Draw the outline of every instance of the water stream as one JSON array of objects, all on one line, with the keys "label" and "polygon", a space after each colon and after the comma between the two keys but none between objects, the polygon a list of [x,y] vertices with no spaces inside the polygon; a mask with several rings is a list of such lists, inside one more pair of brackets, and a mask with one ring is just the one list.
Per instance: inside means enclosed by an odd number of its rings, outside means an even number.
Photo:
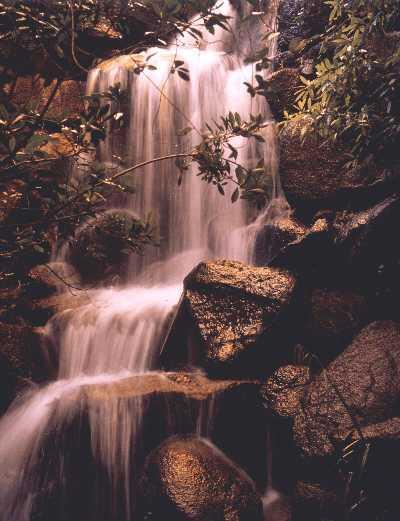
[{"label": "water stream", "polygon": [[[58,468],[51,486],[46,480],[43,464],[43,443],[53,429],[60,433],[62,425],[84,408],[89,410],[92,457],[109,473],[108,510],[92,509],[91,513],[78,512],[79,519],[102,521],[120,518],[118,499],[123,495],[124,513],[121,519],[132,520],[132,451],[136,442],[144,412],[142,401],[92,403],[85,390],[90,386],[109,383],[157,369],[157,359],[162,342],[181,294],[183,278],[198,262],[206,258],[227,258],[251,263],[254,239],[259,227],[287,210],[279,183],[276,138],[272,122],[265,130],[266,145],[237,139],[234,144],[239,150],[238,162],[253,167],[263,157],[266,172],[271,178],[271,203],[256,219],[243,199],[232,205],[229,192],[223,198],[215,189],[200,180],[192,170],[184,176],[182,186],[177,187],[177,169],[173,160],[150,164],[134,174],[135,194],[117,198],[112,202],[115,208],[126,209],[142,216],[152,210],[161,239],[161,247],[148,249],[144,256],[132,258],[127,277],[129,283],[124,287],[98,289],[90,292],[90,304],[56,317],[47,325],[48,335],[57,350],[59,361],[58,380],[44,388],[26,395],[17,401],[0,421],[0,509],[2,521],[32,521],[38,501],[47,501],[43,490],[67,487],[64,470],[68,463],[62,454],[57,456]],[[205,126],[231,110],[239,112],[243,119],[260,112],[266,122],[271,119],[265,99],[249,97],[243,82],[253,83],[253,66],[244,64],[244,58],[261,28],[253,22],[241,25],[239,13],[225,0],[220,9],[231,17],[232,33],[219,31],[200,47],[194,45],[189,36],[182,37],[167,49],[150,49],[151,63],[157,68],[138,75],[133,72],[131,57],[124,57],[91,72],[88,79],[88,91],[103,90],[119,81],[128,91],[130,102],[130,126],[122,142],[107,141],[100,149],[101,160],[113,165],[115,149],[122,153],[127,166],[152,158],[189,150],[198,143]],[[200,436],[211,436],[214,402],[205,404],[193,429]],[[176,59],[184,61],[190,75],[189,83],[169,72]],[[272,1],[269,23],[275,24],[276,6]],[[184,136],[179,132],[189,125],[193,130]],[[270,53],[276,52],[272,41]]]}]

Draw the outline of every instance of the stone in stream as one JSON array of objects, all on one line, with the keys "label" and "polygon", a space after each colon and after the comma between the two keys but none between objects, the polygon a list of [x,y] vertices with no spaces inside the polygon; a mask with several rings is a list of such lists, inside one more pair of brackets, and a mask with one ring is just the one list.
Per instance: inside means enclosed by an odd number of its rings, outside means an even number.
[{"label": "stone in stream", "polygon": [[92,409],[100,411],[113,409],[126,412],[129,417],[134,417],[139,401],[142,411],[147,411],[141,421],[141,442],[146,455],[167,437],[176,434],[190,434],[195,432],[204,437],[208,437],[231,458],[248,472],[261,488],[266,485],[266,442],[267,428],[257,381],[235,380],[211,380],[200,373],[152,373],[131,377],[112,384],[89,386],[85,388],[85,399]]},{"label": "stone in stream", "polygon": [[[228,375],[243,378],[264,375],[271,372],[290,357],[291,336],[295,329],[294,306],[297,287],[296,278],[289,272],[281,268],[251,267],[239,262],[225,261],[202,262],[185,278],[185,292],[183,301],[163,350],[162,361],[167,368],[173,368],[191,362],[205,368],[209,374],[220,377]],[[187,346],[190,342],[194,344],[194,360],[189,359]],[[185,346],[184,337],[189,338]]]},{"label": "stone in stream", "polygon": [[149,455],[141,482],[141,510],[148,521],[208,521],[263,521],[262,504],[254,484],[248,476],[231,462],[224,454],[209,443],[201,439],[190,437],[188,438],[174,438],[167,440]]},{"label": "stone in stream", "polygon": [[396,412],[400,396],[400,324],[392,321],[382,321],[372,323],[363,329],[347,349],[332,362],[308,387],[301,401],[301,407],[294,420],[294,435],[296,443],[306,457],[320,457],[332,455],[336,446],[345,440],[350,430],[355,430],[391,418]]},{"label": "stone in stream", "polygon": [[[34,518],[40,521],[51,519],[74,519],[74,515],[82,515],[82,506],[100,521],[112,519],[130,520],[126,512],[126,490],[130,489],[129,500],[134,506],[139,473],[146,457],[166,439],[173,435],[210,437],[213,443],[255,480],[260,490],[264,489],[266,482],[266,429],[264,413],[259,394],[259,383],[251,381],[211,381],[200,374],[186,373],[148,373],[111,382],[97,383],[76,388],[64,395],[60,394],[49,405],[49,422],[44,428],[45,436],[38,450],[36,470],[28,468],[26,472],[27,482],[21,481],[20,492],[39,493],[34,509]],[[237,488],[238,492],[250,490],[252,503],[260,504],[252,484],[250,488]],[[35,480],[38,476],[38,490],[29,488]],[[252,481],[243,478],[246,487]],[[218,479],[211,487],[220,487]],[[230,505],[236,505],[236,499],[232,499]]]}]

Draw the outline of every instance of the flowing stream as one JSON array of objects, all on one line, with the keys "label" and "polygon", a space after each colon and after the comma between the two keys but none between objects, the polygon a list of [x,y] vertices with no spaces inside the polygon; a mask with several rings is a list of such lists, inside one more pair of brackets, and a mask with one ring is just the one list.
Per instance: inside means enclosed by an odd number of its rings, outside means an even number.
[{"label": "flowing stream", "polygon": [[[93,401],[87,391],[88,386],[111,384],[132,376],[156,370],[159,351],[182,291],[182,279],[198,262],[206,258],[227,258],[252,263],[252,244],[259,227],[287,210],[279,183],[276,139],[267,104],[262,97],[250,98],[243,82],[253,83],[254,66],[245,64],[244,59],[262,27],[257,19],[243,24],[237,11],[225,0],[220,10],[231,17],[232,32],[219,31],[199,48],[186,34],[167,49],[152,49],[147,52],[154,68],[135,75],[133,57],[123,57],[91,72],[88,79],[88,91],[101,91],[118,82],[129,91],[130,123],[126,136],[116,144],[110,139],[100,149],[101,160],[112,165],[116,148],[128,166],[168,154],[183,153],[198,144],[206,125],[231,110],[239,112],[243,119],[260,112],[270,124],[264,128],[265,144],[236,139],[233,143],[239,150],[238,162],[253,167],[263,158],[266,171],[271,180],[271,202],[257,218],[242,199],[232,205],[229,191],[223,198],[215,188],[200,180],[193,170],[184,175],[182,185],[177,187],[177,170],[174,159],[146,165],[133,176],[135,194],[113,200],[114,208],[132,211],[141,216],[152,210],[161,239],[160,248],[149,248],[143,257],[132,259],[127,277],[130,282],[123,287],[109,287],[89,292],[91,303],[56,317],[47,325],[48,336],[56,347],[59,359],[58,379],[44,388],[27,394],[15,402],[0,422],[0,514],[2,521],[22,521],[43,520],[38,513],[57,487],[70,490],[73,485],[68,480],[68,460],[63,456],[61,444],[55,462],[52,455],[43,453],[50,432],[60,433],[84,407],[89,410],[92,458],[107,471],[109,490],[97,489],[98,499],[87,498],[91,506],[74,512],[75,519],[103,521],[120,519],[132,521],[132,499],[135,476],[131,477],[133,452],[145,410],[140,399],[125,405],[120,401]],[[201,413],[193,431],[199,435],[210,435],[210,416],[215,411],[212,403]],[[189,83],[170,71],[175,59],[184,61],[190,76]],[[274,30],[277,6],[271,1],[271,11],[265,19]],[[47,465],[57,468],[47,479],[46,458],[53,461]],[[68,508],[63,504],[58,507],[67,509],[57,520],[69,519]],[[180,131],[188,126],[193,130],[183,136]],[[92,507],[97,500],[103,505],[102,509]],[[270,54],[274,54],[275,48],[272,40]]]}]

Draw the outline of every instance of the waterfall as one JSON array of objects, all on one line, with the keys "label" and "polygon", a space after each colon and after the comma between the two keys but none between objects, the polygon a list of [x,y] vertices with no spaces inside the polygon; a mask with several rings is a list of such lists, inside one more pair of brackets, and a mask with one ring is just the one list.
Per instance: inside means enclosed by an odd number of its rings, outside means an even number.
[{"label": "waterfall", "polygon": [[[199,179],[194,168],[184,174],[181,187],[177,186],[177,170],[174,159],[146,165],[132,176],[135,194],[115,197],[112,201],[113,208],[128,210],[142,217],[152,211],[161,240],[160,248],[149,248],[143,256],[133,258],[128,270],[126,286],[102,288],[88,292],[91,303],[54,317],[47,326],[47,332],[59,357],[59,372],[57,381],[18,400],[0,421],[0,510],[3,521],[30,521],[37,512],[37,501],[46,502],[56,488],[71,487],[65,474],[67,460],[59,453],[55,459],[57,483],[45,481],[47,473],[42,451],[44,441],[53,431],[55,437],[83,407],[88,408],[92,458],[109,473],[110,490],[99,489],[87,502],[108,502],[107,511],[93,508],[90,515],[79,511],[75,519],[103,521],[117,519],[132,521],[132,452],[139,435],[144,409],[140,399],[125,405],[118,400],[104,404],[92,400],[86,391],[88,386],[111,383],[156,369],[160,346],[181,294],[183,278],[198,262],[206,258],[228,258],[250,263],[252,258],[252,243],[259,226],[286,209],[279,185],[276,138],[267,103],[262,97],[250,98],[243,82],[253,83],[254,67],[243,60],[260,28],[251,20],[242,25],[238,14],[229,1],[225,0],[220,9],[231,18],[232,33],[219,30],[199,47],[186,35],[179,38],[167,49],[150,49],[147,54],[154,69],[147,69],[139,75],[134,72],[135,56],[126,56],[112,61],[91,72],[88,79],[88,91],[103,91],[117,82],[129,92],[130,112],[128,133],[117,143],[109,140],[101,146],[100,160],[115,166],[114,153],[122,155],[127,166],[171,154],[187,152],[199,143],[206,123],[212,123],[230,110],[237,111],[244,120],[259,112],[269,124],[264,130],[266,145],[238,138],[232,143],[239,151],[238,162],[252,168],[263,158],[266,171],[272,180],[271,203],[257,219],[244,200],[231,204],[229,189],[224,197],[212,186]],[[195,429],[199,435],[209,435],[211,430],[208,416],[215,410],[211,402],[201,413]],[[176,60],[184,61],[191,81],[184,81],[177,73],[171,74],[171,68]],[[276,4],[271,2],[271,24],[276,18]],[[121,496],[124,510],[122,517],[117,503]],[[242,5],[243,16],[251,12]],[[191,132],[180,132],[189,126]]]}]

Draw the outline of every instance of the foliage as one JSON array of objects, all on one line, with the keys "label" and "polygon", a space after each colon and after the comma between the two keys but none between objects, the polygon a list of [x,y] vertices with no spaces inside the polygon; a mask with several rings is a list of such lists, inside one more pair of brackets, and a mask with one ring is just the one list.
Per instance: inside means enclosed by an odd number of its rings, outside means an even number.
[{"label": "foliage", "polygon": [[[350,152],[348,166],[352,168],[366,166],[373,161],[386,167],[400,160],[398,148],[398,142],[400,138],[400,13],[398,7],[398,0],[353,0],[345,2],[338,0],[327,0],[331,10],[327,33],[311,40],[312,45],[318,39],[321,46],[319,61],[314,78],[302,78],[303,86],[298,94],[295,112],[288,117],[297,117],[311,116],[314,125],[322,137],[345,147]],[[303,41],[300,47],[305,49],[311,41]]]},{"label": "foliage", "polygon": [[[214,0],[163,0],[139,2],[117,2],[106,0],[52,1],[48,0],[20,1],[0,1],[0,66],[3,72],[0,81],[0,191],[1,195],[0,222],[0,252],[4,273],[21,275],[33,265],[45,261],[55,240],[73,235],[82,222],[104,211],[108,199],[116,191],[132,191],[127,174],[141,167],[137,165],[122,171],[93,161],[97,144],[106,138],[107,134],[124,124],[124,93],[117,84],[106,92],[99,92],[85,98],[85,107],[81,113],[60,121],[47,116],[63,79],[80,76],[99,59],[113,52],[140,50],[156,43],[160,46],[166,45],[173,34],[189,31],[195,38],[201,38],[204,30],[213,33],[217,25],[227,30],[227,18],[216,11]],[[237,162],[238,152],[230,142],[233,137],[253,138],[262,141],[260,117],[253,115],[250,122],[242,121],[239,115],[231,113],[206,134],[199,145],[186,153],[158,158],[149,158],[148,162],[161,161],[176,157],[182,176],[194,162],[202,179],[215,185],[222,195],[227,182],[234,182],[237,187],[232,196],[233,203],[240,197],[254,198],[259,204],[266,200],[262,165],[248,171]],[[50,92],[41,109],[22,107],[14,103],[13,94],[19,74],[45,75]],[[142,244],[151,243],[152,231],[147,220],[142,223],[145,237],[132,227],[126,237],[127,249],[140,252]],[[60,167],[51,151],[53,142],[63,143],[62,160],[69,159],[85,173],[78,178],[73,172]],[[176,72],[183,81],[189,81],[188,71],[181,60],[175,60],[171,74]],[[139,74],[152,66],[148,59],[134,71]],[[199,15],[189,22],[189,16],[195,12]]]},{"label": "foliage", "polygon": [[[87,71],[97,59],[101,59],[113,52],[120,51],[138,52],[147,47],[167,45],[173,35],[188,30],[196,39],[202,36],[198,23],[212,33],[216,24],[225,27],[226,17],[216,12],[214,0],[158,0],[154,1],[112,0],[2,0],[0,4],[0,38],[2,43],[0,51],[0,64],[6,70],[12,69],[22,74],[39,72],[46,77],[84,77]],[[190,16],[198,12],[198,19],[190,22]]]}]

